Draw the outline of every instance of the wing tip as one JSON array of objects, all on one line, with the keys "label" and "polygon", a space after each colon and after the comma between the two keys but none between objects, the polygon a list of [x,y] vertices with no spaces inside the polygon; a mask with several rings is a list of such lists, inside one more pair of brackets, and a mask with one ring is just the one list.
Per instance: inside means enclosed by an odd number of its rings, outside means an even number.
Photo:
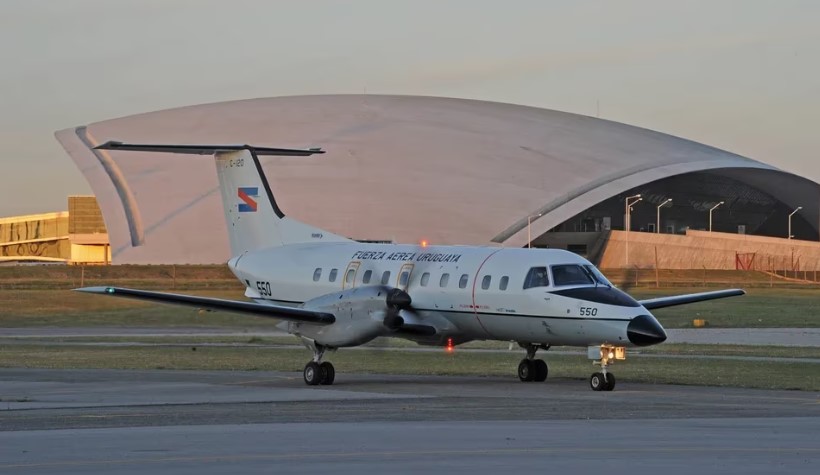
[{"label": "wing tip", "polygon": [[72,289],[74,291],[86,293],[97,294],[110,294],[114,293],[116,289],[114,287],[100,286],[93,286],[91,287],[84,287]]}]

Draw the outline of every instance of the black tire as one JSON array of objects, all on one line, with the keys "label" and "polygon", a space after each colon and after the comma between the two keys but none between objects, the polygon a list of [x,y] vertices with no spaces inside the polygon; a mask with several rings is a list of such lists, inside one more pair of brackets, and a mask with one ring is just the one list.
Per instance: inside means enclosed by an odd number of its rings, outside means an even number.
[{"label": "black tire", "polygon": [[614,389],[616,382],[615,384],[616,379],[612,373],[607,373],[606,376],[606,384],[603,390],[606,391],[611,391]]},{"label": "black tire", "polygon": [[309,362],[305,367],[303,373],[304,380],[307,385],[317,385],[321,383],[322,377],[323,372],[319,364],[315,362]]},{"label": "black tire", "polygon": [[518,375],[519,379],[523,382],[528,382],[532,381],[535,375],[534,366],[531,360],[523,359],[520,363],[518,367]]},{"label": "black tire", "polygon": [[320,364],[320,369],[322,372],[321,385],[332,385],[335,379],[335,369],[333,365],[329,362],[324,362]]},{"label": "black tire", "polygon": [[606,381],[604,377],[603,373],[597,372],[591,375],[590,380],[590,386],[593,391],[602,391],[606,386]]},{"label": "black tire", "polygon": [[538,359],[532,361],[533,365],[534,372],[534,376],[533,381],[538,382],[542,382],[546,380],[548,376],[548,368],[547,364],[544,360]]}]

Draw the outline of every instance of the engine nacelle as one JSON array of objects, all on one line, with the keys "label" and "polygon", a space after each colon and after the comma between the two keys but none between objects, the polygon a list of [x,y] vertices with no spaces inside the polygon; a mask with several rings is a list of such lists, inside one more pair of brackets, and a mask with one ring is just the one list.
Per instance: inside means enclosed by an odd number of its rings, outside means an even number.
[{"label": "engine nacelle", "polygon": [[306,302],[303,308],[331,313],[336,317],[335,323],[328,325],[318,325],[291,321],[288,325],[288,332],[310,338],[323,346],[336,347],[357,346],[366,343],[379,336],[387,335],[403,324],[403,319],[398,314],[398,310],[410,306],[410,297],[402,290],[385,286],[364,286],[324,295]]}]

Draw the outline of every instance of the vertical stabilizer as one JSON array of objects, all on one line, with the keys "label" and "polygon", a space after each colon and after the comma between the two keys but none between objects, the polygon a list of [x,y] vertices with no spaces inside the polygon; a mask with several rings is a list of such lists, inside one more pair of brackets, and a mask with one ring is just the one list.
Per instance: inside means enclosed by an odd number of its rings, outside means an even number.
[{"label": "vertical stabilizer", "polygon": [[299,150],[243,146],[193,145],[162,145],[126,144],[119,142],[108,142],[97,147],[97,149],[164,152],[205,155],[214,155],[232,256],[237,256],[247,251],[290,244],[312,242],[331,242],[350,241],[345,238],[287,217],[278,206],[259,160],[259,155],[305,156],[323,152],[317,149]]}]

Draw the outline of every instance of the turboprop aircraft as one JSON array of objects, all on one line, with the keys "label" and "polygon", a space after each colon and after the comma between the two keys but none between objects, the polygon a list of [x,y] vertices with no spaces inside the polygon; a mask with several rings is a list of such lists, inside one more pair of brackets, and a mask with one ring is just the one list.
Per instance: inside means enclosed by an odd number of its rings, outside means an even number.
[{"label": "turboprop aircraft", "polygon": [[611,284],[597,268],[584,258],[564,250],[546,249],[360,243],[288,218],[278,206],[262,168],[259,155],[304,156],[325,153],[320,149],[297,150],[237,145],[160,145],[132,144],[110,141],[95,148],[113,151],[166,152],[214,156],[232,253],[227,265],[245,287],[248,302],[115,287],[93,287],[76,289],[85,292],[281,319],[280,326],[297,337],[314,353],[302,372],[307,385],[330,385],[336,380],[333,364],[323,360],[328,351],[361,345],[379,337],[401,337],[423,345],[452,346],[475,340],[516,341],[527,353],[518,366],[518,377],[523,382],[547,380],[548,366],[535,352],[555,346],[588,347],[588,357],[601,369],[590,376],[589,385],[595,391],[612,391],[616,381],[608,366],[626,357],[626,348],[653,345],[665,341],[668,335],[649,310],[744,294],[744,290],[732,289],[637,301]]}]

